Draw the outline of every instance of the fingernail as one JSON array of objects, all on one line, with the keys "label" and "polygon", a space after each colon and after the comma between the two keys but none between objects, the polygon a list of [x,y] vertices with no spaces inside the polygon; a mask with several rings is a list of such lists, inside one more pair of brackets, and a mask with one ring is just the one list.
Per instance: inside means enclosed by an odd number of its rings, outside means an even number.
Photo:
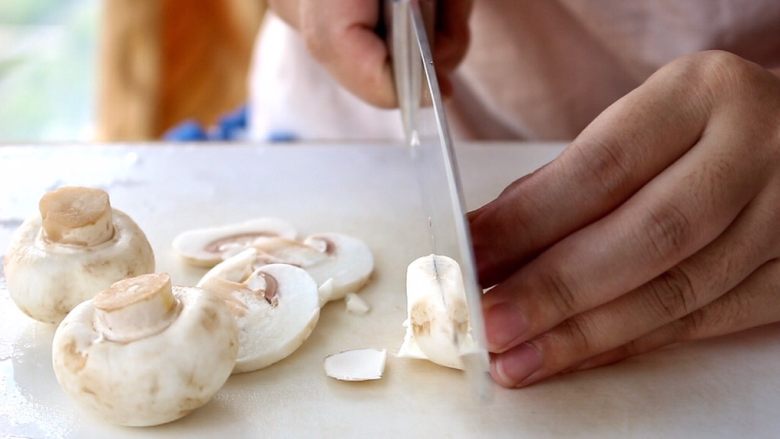
[{"label": "fingernail", "polygon": [[485,313],[485,319],[486,335],[488,343],[488,347],[491,352],[502,352],[507,349],[512,347],[511,344],[521,338],[527,330],[529,325],[525,317],[520,310],[514,303],[508,302],[503,302],[491,306]]},{"label": "fingernail", "polygon": [[541,368],[542,364],[542,355],[538,350],[528,343],[525,343],[496,357],[491,365],[491,374],[496,382],[505,387],[515,387],[532,374]]}]

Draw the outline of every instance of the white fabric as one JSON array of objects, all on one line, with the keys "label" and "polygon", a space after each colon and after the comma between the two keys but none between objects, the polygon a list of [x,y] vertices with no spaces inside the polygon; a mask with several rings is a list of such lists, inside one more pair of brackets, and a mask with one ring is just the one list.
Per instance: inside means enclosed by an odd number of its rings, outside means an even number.
[{"label": "white fabric", "polygon": [[257,38],[250,76],[249,138],[256,140],[265,140],[281,134],[289,134],[300,140],[400,139],[402,134],[401,119],[398,111],[377,109],[365,103],[341,87],[329,75],[308,53],[300,36],[277,16],[269,12]]}]

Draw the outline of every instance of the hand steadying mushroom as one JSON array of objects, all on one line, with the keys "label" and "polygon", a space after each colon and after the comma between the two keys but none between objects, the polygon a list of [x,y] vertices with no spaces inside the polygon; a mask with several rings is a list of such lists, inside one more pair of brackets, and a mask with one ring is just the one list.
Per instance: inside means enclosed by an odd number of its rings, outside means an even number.
[{"label": "hand steadying mushroom", "polygon": [[42,322],[57,323],[79,303],[92,297],[118,280],[155,271],[154,255],[144,233],[128,215],[111,207],[107,193],[99,189],[79,187],[64,187],[42,196],[39,205],[40,214],[26,220],[14,234],[3,264],[9,292],[16,305],[27,315]]},{"label": "hand steadying mushroom", "polygon": [[113,423],[128,426],[150,426],[169,422],[182,417],[209,401],[227,380],[234,366],[238,349],[238,336],[235,322],[224,302],[211,293],[198,288],[172,287],[168,274],[149,274],[120,281],[75,308],[58,327],[53,340],[53,368],[61,387],[75,400]]}]

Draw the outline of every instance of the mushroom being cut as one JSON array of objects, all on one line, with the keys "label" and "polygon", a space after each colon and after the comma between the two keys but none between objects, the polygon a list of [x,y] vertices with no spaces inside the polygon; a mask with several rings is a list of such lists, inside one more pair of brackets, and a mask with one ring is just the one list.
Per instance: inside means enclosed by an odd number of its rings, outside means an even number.
[{"label": "mushroom being cut", "polygon": [[55,376],[65,392],[79,403],[113,423],[126,426],[146,426],[157,425],[181,418],[209,401],[230,376],[238,350],[237,327],[225,304],[215,295],[195,287],[172,287],[168,274],[149,274],[120,281],[75,308],[62,322],[54,335],[52,353]]},{"label": "mushroom being cut", "polygon": [[321,303],[342,299],[349,293],[358,291],[367,283],[373,271],[374,265],[372,252],[363,241],[347,235],[336,233],[319,233],[308,237],[302,241],[298,241],[280,238],[270,238],[258,240],[253,245],[258,251],[256,264],[273,263],[282,263],[294,265],[305,269],[320,287]]},{"label": "mushroom being cut", "polygon": [[224,300],[236,320],[239,331],[239,351],[234,373],[248,372],[262,369],[287,357],[300,347],[312,332],[319,318],[319,297],[316,283],[308,273],[299,267],[286,264],[272,264],[256,267],[257,250],[249,248],[217,265],[202,278],[197,286],[211,291]]},{"label": "mushroom being cut", "polygon": [[407,309],[408,317],[404,324],[406,331],[404,341],[398,353],[399,357],[426,359],[443,366],[459,369],[463,369],[462,355],[472,353],[477,348],[471,333],[462,274],[458,263],[449,257],[437,255],[429,255],[413,261],[407,268]]},{"label": "mushroom being cut", "polygon": [[172,244],[174,250],[189,264],[209,268],[253,245],[256,240],[272,237],[294,240],[297,235],[295,228],[284,220],[273,218],[259,218],[248,221],[216,227],[191,230],[178,234]]},{"label": "mushroom being cut", "polygon": [[119,280],[155,271],[155,263],[152,249],[143,232],[128,215],[111,207],[108,194],[104,190],[81,187],[64,187],[43,195],[39,204],[40,214],[26,220],[13,235],[4,263],[7,286],[13,300],[24,313],[37,320],[49,323],[58,323],[74,307]]}]

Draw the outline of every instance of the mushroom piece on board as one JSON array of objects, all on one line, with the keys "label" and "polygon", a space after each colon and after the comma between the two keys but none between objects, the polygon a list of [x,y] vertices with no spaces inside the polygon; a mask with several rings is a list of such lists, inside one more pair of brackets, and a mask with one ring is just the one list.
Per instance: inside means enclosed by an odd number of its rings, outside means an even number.
[{"label": "mushroom piece on board", "polygon": [[288,264],[272,264],[254,267],[258,251],[249,248],[221,263],[205,274],[197,286],[213,292],[224,300],[236,320],[239,330],[239,352],[234,373],[249,372],[264,368],[289,356],[302,345],[312,332],[318,320],[320,311],[317,285],[308,273],[302,269]]},{"label": "mushroom piece on board", "polygon": [[57,379],[65,392],[79,403],[113,423],[126,426],[150,426],[169,422],[184,416],[208,402],[227,380],[234,365],[238,349],[237,327],[224,302],[212,294],[199,288],[172,287],[168,274],[150,274],[120,281],[79,305],[65,318],[55,332],[52,349],[53,367]]},{"label": "mushroom piece on board", "polygon": [[153,272],[155,267],[154,255],[145,234],[128,215],[111,207],[108,194],[100,189],[77,187],[64,187],[43,195],[39,204],[40,214],[26,220],[13,235],[4,263],[4,268],[8,289],[13,300],[24,313],[37,320],[48,323],[58,323],[74,307],[120,279]]}]

